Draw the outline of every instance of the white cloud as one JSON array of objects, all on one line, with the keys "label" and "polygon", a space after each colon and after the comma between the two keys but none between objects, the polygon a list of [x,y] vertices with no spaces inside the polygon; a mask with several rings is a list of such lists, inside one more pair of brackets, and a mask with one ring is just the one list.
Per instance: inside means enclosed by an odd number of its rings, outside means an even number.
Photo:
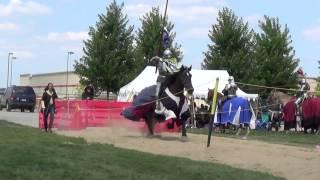
[{"label": "white cloud", "polygon": [[75,55],[71,56],[76,59],[77,59],[77,58],[82,56],[83,54],[83,45],[78,44],[76,45],[63,45],[59,47],[59,51],[62,53],[65,53],[71,51],[75,53]]},{"label": "white cloud", "polygon": [[19,29],[19,26],[17,24],[13,23],[5,22],[7,23],[0,23],[0,31],[15,31]]},{"label": "white cloud", "polygon": [[18,43],[10,41],[9,41],[4,40],[0,41],[0,58],[5,59],[7,59],[8,55],[9,52],[13,52],[15,57],[17,57],[17,61],[24,60],[28,59],[27,60],[36,58],[39,51],[40,47],[35,45],[36,44],[28,43]]},{"label": "white cloud", "polygon": [[302,34],[307,40],[311,40],[320,41],[320,26],[316,26],[314,27],[310,27],[305,29]]},{"label": "white cloud", "polygon": [[81,31],[79,32],[52,32],[48,33],[48,35],[44,37],[38,37],[38,39],[53,42],[58,42],[75,41],[81,41],[85,40],[89,38],[88,33],[89,32]]},{"label": "white cloud", "polygon": [[245,23],[248,22],[249,26],[249,27],[253,28],[256,32],[261,32],[261,28],[259,28],[259,21],[263,21],[264,19],[263,15],[257,14],[252,14],[254,15],[245,16],[243,19]]},{"label": "white cloud", "polygon": [[3,41],[0,41],[0,49],[2,50],[17,49],[21,48],[19,45],[13,42],[5,40],[1,40]]},{"label": "white cloud", "polygon": [[222,7],[230,7],[230,5],[224,0],[218,0],[215,2],[215,6]]},{"label": "white cloud", "polygon": [[209,4],[220,7],[229,6],[227,2],[224,0],[214,0],[216,1],[208,0],[178,0],[170,2],[170,6],[171,4],[174,5],[186,5],[203,4]]},{"label": "white cloud", "polygon": [[206,23],[215,21],[216,18],[218,14],[219,9],[217,7],[213,6],[196,6],[178,7],[179,6],[175,7],[169,8],[169,18],[170,16],[172,17],[181,23]]},{"label": "white cloud", "polygon": [[244,20],[248,22],[249,24],[253,25],[257,25],[260,20],[263,20],[263,16],[259,14],[255,14],[251,15],[244,17]]},{"label": "white cloud", "polygon": [[15,0],[10,0],[7,4],[0,4],[0,16],[9,16],[15,14],[46,14],[51,12],[51,9],[48,7],[42,4],[38,3],[34,1]]},{"label": "white cloud", "polygon": [[190,39],[195,39],[204,38],[208,37],[209,30],[210,30],[209,28],[201,27],[195,27],[193,28],[192,28],[183,32],[182,36],[185,38]]},{"label": "white cloud", "polygon": [[142,3],[138,4],[132,5],[127,5],[125,6],[125,10],[128,14],[129,15],[133,17],[139,17],[143,16],[146,12],[150,11],[152,7],[152,5],[145,4],[141,4]]},{"label": "white cloud", "polygon": [[207,0],[183,0],[183,1],[181,0],[179,1],[174,1],[170,2],[170,6],[171,4],[174,5],[190,5],[195,4],[206,3],[209,1]]},{"label": "white cloud", "polygon": [[[175,30],[177,33],[177,41],[183,44],[187,41],[194,40],[208,40],[208,34],[212,24],[216,23],[217,16],[220,9],[224,6],[228,6],[225,0],[179,0],[169,2],[168,11],[169,20],[175,24]],[[133,21],[137,21],[139,17],[143,16],[146,12],[150,11],[152,6],[160,6],[160,11],[163,15],[164,11],[164,1],[159,2],[149,0],[144,3],[140,3],[130,2],[130,4],[127,4],[126,13],[131,17]],[[189,56],[196,51],[191,48],[184,54],[186,59],[189,54]]]},{"label": "white cloud", "polygon": [[22,51],[13,51],[15,58],[16,56],[18,60],[22,59],[20,60],[27,59],[31,59],[35,56],[34,55],[32,52],[28,51],[20,50]]},{"label": "white cloud", "polygon": [[[206,5],[207,4],[198,5],[204,0],[187,0],[187,2],[183,1],[178,1],[174,3],[170,6],[168,8],[168,15],[169,17],[172,21],[186,24],[190,23],[194,24],[195,23],[210,23],[214,22],[218,14],[219,9],[213,3]],[[150,11],[152,7],[157,5],[145,4],[140,3],[138,4],[130,4],[125,7],[126,11],[126,14],[127,12],[129,16],[136,18],[138,17],[142,17],[146,12]],[[161,11],[163,11],[163,7],[161,7]]]}]

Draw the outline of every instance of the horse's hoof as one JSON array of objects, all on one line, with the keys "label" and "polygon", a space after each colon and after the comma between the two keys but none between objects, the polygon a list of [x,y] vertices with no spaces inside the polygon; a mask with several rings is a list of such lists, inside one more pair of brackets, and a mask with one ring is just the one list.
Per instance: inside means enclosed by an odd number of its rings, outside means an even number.
[{"label": "horse's hoof", "polygon": [[153,138],[154,136],[154,134],[152,134],[148,133],[146,137],[149,138]]},{"label": "horse's hoof", "polygon": [[187,142],[188,141],[188,137],[186,136],[182,136],[181,139],[182,142]]},{"label": "horse's hoof", "polygon": [[247,140],[247,137],[245,136],[241,138],[243,139],[241,140]]}]

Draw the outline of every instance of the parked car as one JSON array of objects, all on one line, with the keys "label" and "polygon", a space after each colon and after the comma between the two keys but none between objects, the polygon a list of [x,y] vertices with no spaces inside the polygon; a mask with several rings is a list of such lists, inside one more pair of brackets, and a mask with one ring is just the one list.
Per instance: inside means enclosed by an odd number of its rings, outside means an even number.
[{"label": "parked car", "polygon": [[27,109],[31,112],[34,112],[36,103],[36,95],[32,87],[28,86],[12,86],[8,88],[7,88],[2,98],[1,97],[0,108],[1,111],[3,107],[5,107],[7,111],[11,111],[13,109],[21,109],[21,112],[24,112],[25,109]]},{"label": "parked car", "polygon": [[[1,102],[3,97],[4,97],[5,91],[7,89],[3,88],[0,88],[0,106],[1,106]],[[0,108],[1,110],[1,107]]]},{"label": "parked car", "polygon": [[0,88],[0,95],[4,95],[6,88]]}]

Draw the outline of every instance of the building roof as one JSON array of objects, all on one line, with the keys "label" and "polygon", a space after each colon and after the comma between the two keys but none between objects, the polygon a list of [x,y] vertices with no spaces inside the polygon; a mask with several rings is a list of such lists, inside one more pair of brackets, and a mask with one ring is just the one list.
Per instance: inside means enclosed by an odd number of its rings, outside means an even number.
[{"label": "building roof", "polygon": [[[31,77],[36,76],[41,76],[54,75],[65,74],[68,72],[65,71],[63,72],[53,72],[47,73],[33,74],[21,74],[20,77],[24,77],[27,76]],[[76,72],[74,71],[69,71],[68,73],[70,74],[74,74]]]}]

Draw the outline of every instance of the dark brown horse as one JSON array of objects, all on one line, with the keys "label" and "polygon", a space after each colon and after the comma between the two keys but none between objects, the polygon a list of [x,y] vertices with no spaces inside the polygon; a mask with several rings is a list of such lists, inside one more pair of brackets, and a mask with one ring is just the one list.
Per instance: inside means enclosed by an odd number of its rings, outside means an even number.
[{"label": "dark brown horse", "polygon": [[[208,89],[207,98],[207,102],[211,107],[212,103],[212,102],[214,94],[214,89]],[[224,95],[222,93],[218,92],[217,97],[218,102]]]}]

